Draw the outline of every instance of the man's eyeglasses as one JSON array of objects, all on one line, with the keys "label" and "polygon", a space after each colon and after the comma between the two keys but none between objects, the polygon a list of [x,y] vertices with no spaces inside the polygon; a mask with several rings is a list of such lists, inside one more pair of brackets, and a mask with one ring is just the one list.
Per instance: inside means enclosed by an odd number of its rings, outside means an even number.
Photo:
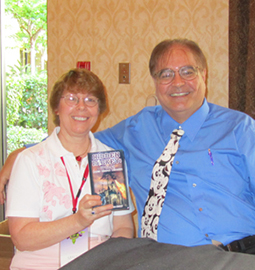
[{"label": "man's eyeglasses", "polygon": [[[64,99],[66,104],[71,107],[77,106],[79,102],[80,98],[75,95],[70,94],[60,97]],[[92,96],[93,97],[87,97],[82,99],[86,106],[91,107],[93,107],[97,105],[98,104],[98,100],[97,98]]]},{"label": "man's eyeglasses", "polygon": [[170,69],[169,68],[163,69],[157,72],[154,76],[160,84],[164,84],[165,85],[170,84],[173,80],[175,76],[175,74],[178,70],[178,72],[182,79],[187,80],[192,80],[196,78],[198,74],[199,67],[189,66],[182,66],[184,67],[180,67],[177,71]]}]

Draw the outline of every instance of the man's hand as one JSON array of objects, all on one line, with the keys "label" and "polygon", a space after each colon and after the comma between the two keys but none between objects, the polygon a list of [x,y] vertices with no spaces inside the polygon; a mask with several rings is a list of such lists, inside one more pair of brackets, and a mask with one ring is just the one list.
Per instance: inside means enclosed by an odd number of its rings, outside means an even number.
[{"label": "man's hand", "polygon": [[5,191],[5,186],[9,180],[11,173],[12,168],[18,154],[24,150],[25,149],[27,148],[23,147],[16,150],[11,153],[10,154],[7,159],[0,172],[0,204],[4,204],[5,198],[6,200]]}]

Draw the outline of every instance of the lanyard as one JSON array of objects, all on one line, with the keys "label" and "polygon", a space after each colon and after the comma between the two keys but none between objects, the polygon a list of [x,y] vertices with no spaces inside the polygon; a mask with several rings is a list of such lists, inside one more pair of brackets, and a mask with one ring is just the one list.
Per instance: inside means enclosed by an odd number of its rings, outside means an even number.
[{"label": "lanyard", "polygon": [[66,173],[68,180],[72,197],[73,206],[72,210],[74,215],[75,212],[76,214],[77,209],[77,205],[78,199],[81,193],[81,191],[87,179],[89,171],[89,169],[88,165],[87,165],[82,178],[82,182],[80,187],[77,193],[76,197],[74,197],[74,195],[72,185],[69,174],[66,167],[63,157],[61,157],[61,160],[63,164],[65,167]]}]

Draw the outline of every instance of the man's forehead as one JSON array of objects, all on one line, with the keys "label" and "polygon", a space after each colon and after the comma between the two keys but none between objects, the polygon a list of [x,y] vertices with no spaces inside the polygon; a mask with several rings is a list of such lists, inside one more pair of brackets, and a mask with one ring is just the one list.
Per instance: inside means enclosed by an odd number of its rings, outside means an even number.
[{"label": "man's forehead", "polygon": [[168,66],[173,64],[174,65],[177,63],[184,63],[192,65],[196,65],[197,64],[197,60],[196,62],[193,52],[188,48],[183,46],[177,45],[175,45],[170,48],[162,55],[157,64],[158,67],[163,67]]}]

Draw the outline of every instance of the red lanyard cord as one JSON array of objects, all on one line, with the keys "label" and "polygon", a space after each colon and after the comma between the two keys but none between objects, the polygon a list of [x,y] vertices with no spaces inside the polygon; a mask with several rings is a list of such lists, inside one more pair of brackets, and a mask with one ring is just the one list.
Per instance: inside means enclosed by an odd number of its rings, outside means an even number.
[{"label": "red lanyard cord", "polygon": [[63,164],[65,167],[66,173],[68,180],[72,197],[73,206],[72,210],[74,215],[75,212],[76,214],[77,209],[77,205],[78,199],[81,193],[83,187],[87,179],[89,171],[89,169],[88,165],[87,165],[82,178],[82,182],[80,187],[77,193],[76,197],[74,197],[74,195],[71,180],[65,164],[63,157],[61,157],[61,160]]}]

